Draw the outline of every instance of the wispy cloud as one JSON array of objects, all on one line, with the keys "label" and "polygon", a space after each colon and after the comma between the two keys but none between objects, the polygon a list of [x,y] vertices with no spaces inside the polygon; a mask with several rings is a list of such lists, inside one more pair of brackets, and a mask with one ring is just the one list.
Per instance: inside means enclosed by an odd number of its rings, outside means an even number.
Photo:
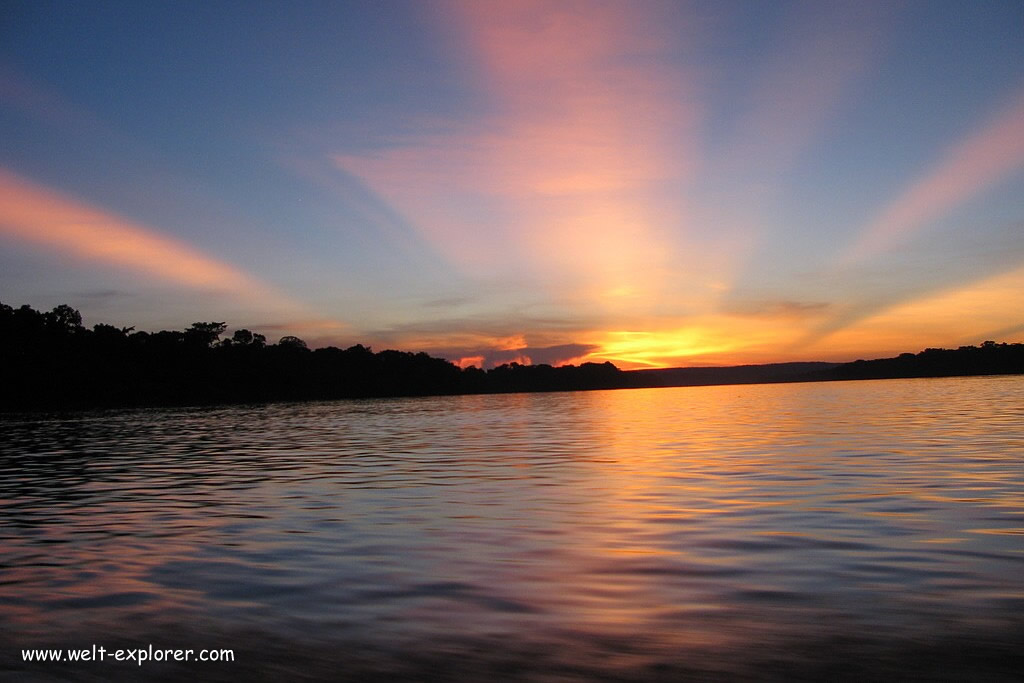
[{"label": "wispy cloud", "polygon": [[32,182],[0,167],[0,235],[48,248],[98,266],[126,269],[153,278],[194,289],[223,292],[243,299],[294,311],[302,307],[269,286],[229,264],[209,256],[179,240],[167,236],[152,228],[140,225]]},{"label": "wispy cloud", "polygon": [[1024,341],[1021,324],[1006,325],[1008,321],[1019,324],[1021,295],[1024,290],[1024,268],[1018,267],[1012,270],[912,299],[865,316],[830,335],[824,344],[820,338],[803,348],[804,352],[825,348],[831,354],[849,358],[893,355],[900,352],[920,350],[926,347],[954,347],[965,344],[976,344],[988,339],[999,341]]},{"label": "wispy cloud", "polygon": [[[375,150],[340,152],[333,157],[338,167],[361,178],[464,271],[482,280],[511,271],[572,318],[555,343],[575,343],[595,347],[588,353],[627,364],[673,365],[704,353],[719,357],[778,338],[777,321],[814,320],[824,312],[824,304],[758,300],[723,312],[717,301],[756,240],[741,227],[718,228],[737,207],[709,206],[696,213],[688,204],[691,187],[708,162],[699,141],[705,113],[699,87],[706,76],[681,60],[677,45],[703,40],[700,22],[673,22],[671,30],[693,30],[696,35],[680,37],[658,22],[656,7],[597,2],[515,2],[498,4],[467,3],[443,4],[466,38],[487,103],[485,115],[443,127],[427,124],[420,133],[388,138]],[[870,64],[887,11],[816,7],[799,5],[792,21],[803,29],[760,74],[746,113],[734,131],[731,156],[714,168],[751,168],[770,175],[800,155]],[[734,341],[738,315],[765,319],[758,332]],[[480,340],[460,346],[468,357],[488,357]],[[646,330],[638,333],[596,331],[613,318],[617,330]]]},{"label": "wispy cloud", "polygon": [[1007,340],[1015,341],[1020,340],[1024,340],[1024,320],[1022,322],[1008,326],[990,330],[974,335],[973,341],[976,343],[979,338],[983,341],[992,340],[998,340],[1002,341]]},{"label": "wispy cloud", "polygon": [[684,182],[695,160],[690,137],[698,115],[684,75],[666,70],[660,56],[668,43],[666,31],[645,21],[644,9],[616,3],[468,3],[443,4],[465,37],[478,72],[478,84],[490,105],[484,115],[440,131],[427,126],[421,134],[391,140],[375,152],[339,153],[334,158],[339,167],[356,175],[390,201],[463,271],[484,278],[503,271],[546,285],[557,279],[559,288],[584,286],[599,291],[645,288],[668,257],[664,229],[682,220],[675,207],[651,205],[652,188],[662,182]]},{"label": "wispy cloud", "polygon": [[720,172],[758,182],[773,183],[775,174],[791,165],[825,131],[829,119],[844,101],[855,95],[857,82],[864,78],[878,60],[888,39],[887,27],[894,13],[894,5],[882,3],[840,3],[811,1],[792,4],[780,35],[788,37],[760,64],[752,65],[756,83],[746,98],[746,109],[738,118],[729,142],[715,166]]},{"label": "wispy cloud", "polygon": [[855,262],[907,241],[928,228],[929,224],[1024,166],[1024,91],[1018,91],[1007,106],[964,139],[947,149],[940,160],[923,176],[906,189],[871,222],[862,229],[857,239],[844,256],[844,263]]},{"label": "wispy cloud", "polygon": [[[958,292],[972,291],[984,283],[1018,270],[1024,260],[1024,243],[1020,239],[1024,223],[1015,221],[996,227],[987,225],[974,226],[976,231],[940,232],[928,245],[917,248],[905,246],[892,253],[881,254],[872,259],[831,273],[823,278],[820,286],[843,294],[817,323],[794,341],[794,349],[814,349],[824,340],[839,345],[842,339],[852,338],[844,331],[861,329],[868,320],[889,320],[895,324],[900,318],[889,316],[890,312],[913,309],[923,302],[953,296]],[[971,309],[965,308],[956,313],[966,327],[975,316]],[[1004,315],[1016,309],[1015,305],[1004,305]],[[907,328],[912,331],[925,329],[926,325]],[[892,329],[902,329],[899,324]]]},{"label": "wispy cloud", "polygon": [[732,315],[740,317],[754,317],[800,319],[819,316],[826,312],[830,306],[829,302],[811,301],[774,300],[737,300],[726,302],[723,306],[723,312],[728,315]]},{"label": "wispy cloud", "polygon": [[598,348],[593,344],[563,344],[546,347],[536,347],[500,348],[490,347],[468,348],[440,348],[433,351],[436,355],[444,357],[463,368],[473,366],[480,368],[489,368],[508,363],[533,364],[545,364],[557,367],[564,365],[576,365],[587,361],[588,356]]},{"label": "wispy cloud", "polygon": [[843,3],[808,1],[771,5],[781,10],[777,25],[759,26],[757,39],[766,41],[757,52],[757,60],[745,64],[741,72],[711,70],[708,78],[719,79],[728,84],[724,91],[736,101],[716,118],[705,123],[703,163],[690,208],[693,223],[701,227],[688,241],[707,258],[715,258],[715,274],[723,292],[757,282],[762,271],[764,248],[776,244],[790,227],[775,222],[790,174],[832,130],[831,124],[848,104],[855,102],[892,40],[891,22],[898,11],[894,3]]}]

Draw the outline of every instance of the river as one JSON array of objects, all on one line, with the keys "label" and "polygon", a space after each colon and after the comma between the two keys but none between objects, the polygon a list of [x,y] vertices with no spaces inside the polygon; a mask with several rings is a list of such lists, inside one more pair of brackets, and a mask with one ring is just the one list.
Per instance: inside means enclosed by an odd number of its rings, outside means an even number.
[{"label": "river", "polygon": [[[1015,680],[1024,667],[1024,376],[1007,376],[472,396],[0,416],[0,674],[36,680],[477,680]],[[231,649],[233,661],[25,662],[24,648],[90,648]]]}]

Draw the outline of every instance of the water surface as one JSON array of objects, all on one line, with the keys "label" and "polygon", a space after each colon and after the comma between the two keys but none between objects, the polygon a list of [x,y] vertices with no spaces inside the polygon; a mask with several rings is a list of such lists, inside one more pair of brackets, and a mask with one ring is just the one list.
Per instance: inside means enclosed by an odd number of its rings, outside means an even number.
[{"label": "water surface", "polygon": [[[1014,680],[1024,663],[1024,377],[989,377],[450,397],[0,417],[0,671],[34,678],[239,678],[621,680],[887,678]],[[19,647],[87,647],[93,643],[236,649],[233,665],[22,664]]]}]

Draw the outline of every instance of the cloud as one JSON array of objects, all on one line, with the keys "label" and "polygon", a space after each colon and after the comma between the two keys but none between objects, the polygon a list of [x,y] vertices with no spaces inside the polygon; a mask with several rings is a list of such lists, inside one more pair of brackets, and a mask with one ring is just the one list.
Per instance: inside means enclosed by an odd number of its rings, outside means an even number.
[{"label": "cloud", "polygon": [[585,315],[548,316],[526,315],[510,311],[410,322],[361,333],[361,338],[330,342],[338,346],[346,346],[359,341],[376,349],[391,348],[427,352],[466,366],[488,367],[514,361],[553,364],[611,361],[621,368],[664,367],[697,364],[733,364],[743,362],[768,362],[778,360],[778,351],[804,331],[806,322],[816,320],[818,303],[783,301],[765,302],[763,312],[748,310],[746,316],[709,312],[688,315],[665,312],[658,315],[638,313],[610,318]]},{"label": "cloud", "polygon": [[[396,249],[408,258],[418,261],[439,261],[439,255],[417,234],[415,229],[397,212],[362,181],[351,173],[339,172],[338,164],[328,161],[303,157],[292,150],[280,152],[278,159],[284,168],[298,177],[330,193],[333,198],[340,199],[349,215],[338,219],[350,227],[364,222],[373,227],[373,238],[386,240],[391,248]],[[360,219],[353,222],[352,217]]]},{"label": "cloud", "polygon": [[[988,225],[972,225],[970,230],[957,229],[938,233],[925,245],[913,248],[907,245],[860,264],[854,264],[830,274],[828,287],[848,292],[842,304],[838,302],[828,310],[829,316],[794,342],[794,348],[813,348],[821,339],[829,338],[868,319],[876,318],[891,309],[904,307],[948,293],[963,290],[1001,274],[1018,269],[1024,259],[1024,243],[1020,239],[1024,222],[1014,221],[995,227]],[[1014,310],[1013,306],[1006,308],[1006,315]]]},{"label": "cloud", "polygon": [[882,3],[831,3],[814,1],[793,4],[784,34],[793,37],[760,65],[756,84],[749,94],[746,113],[739,118],[731,142],[716,165],[724,174],[745,177],[752,173],[770,181],[775,174],[791,165],[824,129],[829,118],[846,98],[853,94],[853,85],[865,76],[879,57],[893,13],[892,7]]},{"label": "cloud", "polygon": [[478,355],[474,356],[462,356],[455,359],[451,359],[452,363],[463,369],[471,367],[481,368],[485,367],[485,357],[482,355]]},{"label": "cloud", "polygon": [[1022,341],[1020,303],[1024,285],[1024,267],[1019,265],[1014,269],[944,290],[917,297],[864,317],[828,337],[827,343],[809,346],[804,349],[823,348],[834,354],[844,354],[850,357],[884,356],[906,351],[916,351],[928,347],[954,347],[965,344],[976,344],[989,339],[1000,341]]},{"label": "cloud", "polygon": [[1011,340],[1024,341],[1024,322],[1020,322],[1012,325],[974,335],[975,339],[998,341]]},{"label": "cloud", "polygon": [[100,300],[105,301],[122,298],[130,296],[130,292],[110,289],[97,290],[87,291],[76,293],[79,298],[91,300]]},{"label": "cloud", "polygon": [[100,266],[121,268],[189,288],[227,293],[248,301],[258,301],[261,305],[295,309],[298,305],[270,287],[231,265],[211,257],[180,241],[161,234],[155,229],[140,225],[33,183],[0,167],[0,235],[55,250],[85,262]]},{"label": "cloud", "polygon": [[443,297],[422,302],[420,305],[426,308],[435,308],[448,309],[462,306],[471,303],[475,300],[473,297],[463,296],[457,296],[453,297]]},{"label": "cloud", "polygon": [[924,175],[897,197],[870,223],[862,229],[857,240],[845,254],[843,262],[848,264],[865,258],[907,241],[927,228],[929,224],[1024,166],[1024,91],[1019,91],[1004,109],[964,139],[947,149],[941,159]]},{"label": "cloud", "polygon": [[428,124],[418,133],[383,139],[377,150],[340,151],[333,158],[339,168],[360,178],[389,202],[464,273],[483,278],[509,273],[547,288],[556,297],[574,288],[651,290],[670,253],[665,237],[666,223],[681,221],[678,203],[671,207],[651,203],[652,190],[664,183],[681,183],[692,172],[696,157],[693,133],[699,114],[684,73],[670,71],[665,53],[675,36],[652,20],[652,12],[619,3],[466,3],[443,4],[464,38],[485,103],[483,114],[440,130]]},{"label": "cloud", "polygon": [[741,317],[755,317],[776,318],[799,319],[821,315],[830,307],[830,303],[813,301],[809,302],[785,300],[772,301],[768,300],[747,300],[728,302],[723,306],[723,312],[727,314]]},{"label": "cloud", "polygon": [[[740,89],[734,108],[722,109],[720,120],[709,123],[723,142],[715,144],[709,135],[705,166],[690,210],[713,246],[730,257],[718,259],[715,276],[729,287],[754,280],[763,264],[760,254],[778,244],[779,232],[789,227],[774,223],[773,214],[784,212],[779,203],[786,194],[789,174],[807,155],[815,153],[815,145],[831,132],[829,124],[843,107],[855,99],[890,43],[895,3],[841,3],[810,1],[771,5],[783,9],[779,26],[760,29],[758,38],[771,41],[757,51],[758,59],[740,74],[727,73],[730,88]],[[750,84],[743,79],[748,72]]]},{"label": "cloud", "polygon": [[500,365],[514,362],[525,365],[536,364],[545,364],[557,367],[570,364],[577,365],[585,361],[590,354],[598,349],[597,345],[591,344],[570,343],[543,347],[502,348],[501,345],[475,348],[441,348],[433,350],[433,354],[450,360],[461,367],[475,366],[481,368],[491,368]]},{"label": "cloud", "polygon": [[[595,344],[563,344],[549,347],[525,347],[513,350],[512,354],[529,357],[534,364],[545,364],[556,366],[570,364],[577,364],[598,348]],[[506,361],[500,355],[496,355],[492,361],[498,364],[511,361]]]},{"label": "cloud", "polygon": [[[416,350],[446,349],[469,353],[475,349],[511,350],[531,346],[553,346],[577,339],[580,331],[597,327],[600,320],[584,316],[536,315],[513,310],[494,310],[490,312],[460,316],[430,317],[395,323],[384,327],[365,329],[360,332],[364,340],[378,346]],[[435,311],[426,311],[428,316]]]}]

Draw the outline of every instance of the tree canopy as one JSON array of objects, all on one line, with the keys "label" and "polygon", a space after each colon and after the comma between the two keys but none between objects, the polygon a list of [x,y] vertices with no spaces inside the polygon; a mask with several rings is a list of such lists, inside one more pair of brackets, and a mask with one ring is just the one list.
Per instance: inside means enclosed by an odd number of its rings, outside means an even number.
[{"label": "tree canopy", "polygon": [[222,339],[228,327],[225,322],[196,322],[184,330],[165,330],[153,333],[101,323],[85,328],[79,311],[65,304],[43,313],[26,305],[16,308],[0,303],[0,409],[8,411],[82,407],[131,406],[488,393],[580,390],[714,384],[1024,373],[1024,344],[986,342],[953,350],[930,348],[919,353],[812,369],[823,364],[789,364],[727,368],[672,369],[623,372],[610,363],[558,367],[510,363],[489,369],[463,368],[427,354],[388,350],[377,352],[358,343],[345,349],[331,347],[312,349],[300,338],[288,335],[269,345],[264,335],[243,328]]},{"label": "tree canopy", "polygon": [[78,311],[64,304],[44,314],[26,305],[16,309],[0,303],[0,407],[7,410],[71,407],[189,404],[500,392],[613,388],[621,385],[619,370],[609,363],[565,367],[506,365],[489,370],[465,369],[427,354],[388,350],[376,352],[358,343],[346,349],[330,347],[311,350],[303,339],[285,335],[275,344],[267,344],[266,336],[243,328],[222,339],[229,326],[224,322],[196,322],[184,330],[165,330],[153,333],[101,323],[87,329]]}]

